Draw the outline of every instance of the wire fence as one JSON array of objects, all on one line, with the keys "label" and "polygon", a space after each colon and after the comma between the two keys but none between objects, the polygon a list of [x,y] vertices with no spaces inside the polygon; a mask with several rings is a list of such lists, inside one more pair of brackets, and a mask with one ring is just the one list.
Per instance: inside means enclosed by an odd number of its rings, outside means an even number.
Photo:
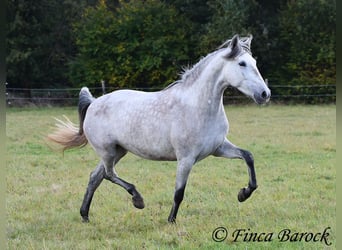
[{"label": "wire fence", "polygon": [[[80,88],[44,88],[40,89],[34,88],[10,88],[6,83],[6,102],[8,107],[44,106],[70,106],[77,105]],[[299,85],[293,86],[275,85],[269,87],[272,93],[271,102],[292,104],[299,103],[311,104],[324,103],[336,103],[336,85]],[[241,104],[254,102],[247,98],[237,90],[232,88],[229,88],[225,91],[223,99],[225,104]],[[102,87],[95,87],[89,88],[94,96],[100,96],[104,94],[119,89],[117,88],[109,87],[105,88],[103,84]],[[140,88],[135,90],[147,91],[148,92],[162,90],[159,88]]]}]

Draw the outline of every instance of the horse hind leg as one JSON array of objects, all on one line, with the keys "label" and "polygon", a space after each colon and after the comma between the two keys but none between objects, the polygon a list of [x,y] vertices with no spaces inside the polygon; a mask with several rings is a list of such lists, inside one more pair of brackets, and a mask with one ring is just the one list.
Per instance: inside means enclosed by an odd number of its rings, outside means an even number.
[{"label": "horse hind leg", "polygon": [[124,180],[120,179],[114,171],[114,166],[127,152],[123,148],[117,147],[115,152],[116,152],[115,156],[104,158],[108,160],[102,160],[98,165],[95,170],[91,172],[88,184],[80,210],[80,212],[83,222],[89,222],[89,211],[93,196],[96,190],[102,182],[104,178],[105,179],[109,180],[114,183],[124,187],[133,197],[133,203],[135,207],[140,208],[144,208],[144,203],[142,198],[140,194],[138,193],[133,185],[124,181]]},{"label": "horse hind leg", "polygon": [[121,147],[117,146],[115,152],[116,150],[116,155],[115,157],[109,156],[111,157],[105,157],[103,158],[104,166],[105,171],[104,178],[124,188],[128,193],[132,195],[132,201],[134,206],[139,209],[143,209],[145,206],[144,201],[141,195],[136,189],[136,187],[132,184],[120,178],[119,178],[114,169],[115,164],[127,153],[127,151]]},{"label": "horse hind leg", "polygon": [[89,222],[89,212],[90,206],[94,193],[103,180],[105,175],[105,170],[102,161],[90,175],[89,183],[88,184],[80,210],[81,217],[83,222]]},{"label": "horse hind leg", "polygon": [[139,192],[138,192],[133,184],[129,183],[124,180],[120,178],[116,175],[112,176],[106,176],[105,178],[118,185],[124,188],[128,193],[132,195],[132,202],[135,207],[139,209],[143,209],[145,206],[143,198]]}]

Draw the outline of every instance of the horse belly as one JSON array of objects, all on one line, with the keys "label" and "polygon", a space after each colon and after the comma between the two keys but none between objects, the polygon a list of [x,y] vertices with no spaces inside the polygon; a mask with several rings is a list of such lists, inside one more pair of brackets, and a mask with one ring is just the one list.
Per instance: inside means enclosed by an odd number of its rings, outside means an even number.
[{"label": "horse belly", "polygon": [[118,139],[118,144],[125,148],[134,154],[146,159],[157,160],[176,160],[175,152],[170,139],[169,126],[164,122],[160,121],[157,116],[146,118],[148,117],[143,118],[140,116],[133,121],[124,128],[122,128],[117,137]]},{"label": "horse belly", "polygon": [[164,147],[155,143],[155,145],[126,145],[122,146],[125,148],[130,152],[136,155],[145,159],[153,160],[166,161],[172,161],[176,160],[176,156],[173,149],[169,147]]},{"label": "horse belly", "polygon": [[87,138],[94,148],[110,148],[118,144],[130,152],[143,158],[154,160],[176,160],[176,156],[170,140],[170,119],[169,115],[161,110],[162,103],[157,103],[158,99],[154,97],[152,93],[150,94],[132,91],[118,91],[103,97],[101,100],[97,100],[89,107],[85,121],[84,126]]}]

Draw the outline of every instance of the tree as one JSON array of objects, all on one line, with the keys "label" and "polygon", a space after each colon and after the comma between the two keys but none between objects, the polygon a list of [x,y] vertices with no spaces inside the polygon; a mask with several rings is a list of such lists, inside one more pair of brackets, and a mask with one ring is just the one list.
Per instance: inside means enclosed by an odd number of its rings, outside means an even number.
[{"label": "tree", "polygon": [[264,77],[267,78],[271,77],[275,70],[279,67],[279,63],[280,53],[278,53],[279,49],[279,16],[286,3],[287,0],[279,0],[275,1],[261,0],[255,0],[255,4],[248,13],[247,21],[247,25],[250,31],[253,35],[253,45],[252,43],[253,51],[253,55],[257,58],[258,66]]},{"label": "tree", "polygon": [[191,53],[191,48],[189,43],[191,26],[188,21],[179,14],[174,8],[156,0],[148,0],[144,1],[120,1],[120,6],[114,11],[108,9],[104,0],[95,8],[88,8],[80,21],[75,26],[75,31],[77,35],[77,44],[79,48],[79,54],[72,64],[70,78],[74,84],[85,84],[93,86],[104,80],[114,87],[138,88],[155,87],[160,87],[170,83],[176,79],[181,66],[188,61]]},{"label": "tree", "polygon": [[251,33],[247,22],[249,13],[255,9],[256,5],[255,1],[245,0],[213,0],[207,2],[213,14],[211,20],[205,26],[205,31],[201,37],[201,46],[200,51],[204,54],[215,49],[222,43],[236,34],[240,34],[242,36]]},{"label": "tree", "polygon": [[290,1],[287,9],[283,11],[280,24],[281,32],[280,36],[283,46],[288,48],[283,58],[287,61],[283,68],[291,76],[296,76],[300,82],[310,82],[314,84],[322,83],[327,84],[334,84],[335,80],[335,52],[336,6],[335,0],[306,0]]},{"label": "tree", "polygon": [[[335,84],[336,74],[336,58],[335,54],[336,48],[335,42],[336,24],[336,4],[335,0],[299,0],[297,1],[289,1],[287,7],[282,12],[280,18],[280,40],[279,49],[283,52],[277,73],[284,84],[289,85],[331,85]],[[313,92],[308,88],[298,88],[303,94],[316,95],[323,91],[324,94],[324,89]]]},{"label": "tree", "polygon": [[[334,85],[336,76],[335,36],[336,30],[336,0],[281,0],[277,1],[259,0],[121,0],[8,0],[7,11],[6,63],[8,81],[11,87],[31,88],[87,85],[96,86],[102,79],[114,87],[141,88],[150,87],[159,88],[177,79],[182,66],[194,63],[201,57],[214,50],[227,39],[237,33],[241,35],[253,34],[252,51],[262,75],[270,80],[270,84],[299,86],[308,85]],[[318,94],[307,88],[302,89],[297,90],[307,94]],[[286,94],[283,89],[276,89],[273,94]]]},{"label": "tree", "polygon": [[[174,7],[178,12],[184,16],[193,23],[197,25],[204,25],[208,23],[210,21],[213,14],[213,10],[211,9],[209,5],[209,1],[205,0],[166,0],[162,2],[164,2]],[[200,29],[202,28],[198,27],[196,28]],[[194,31],[197,32],[197,30]]]},{"label": "tree", "polygon": [[7,80],[13,87],[36,88],[45,86],[46,87],[56,85],[65,85],[67,81],[67,74],[68,62],[75,52],[75,48],[73,40],[73,34],[70,27],[73,20],[77,18],[83,6],[83,1],[66,0],[62,1],[40,0],[13,0],[8,2],[8,9],[7,13],[8,25],[8,31],[6,41],[8,54],[6,55],[7,71]]}]

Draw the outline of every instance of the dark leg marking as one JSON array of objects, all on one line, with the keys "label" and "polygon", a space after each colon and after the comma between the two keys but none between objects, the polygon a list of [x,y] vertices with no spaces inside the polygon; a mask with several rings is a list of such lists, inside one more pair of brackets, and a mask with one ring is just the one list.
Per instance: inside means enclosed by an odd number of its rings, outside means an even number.
[{"label": "dark leg marking", "polygon": [[176,218],[180,204],[182,201],[184,196],[185,186],[183,186],[183,187],[175,191],[174,197],[174,201],[170,214],[168,218],[168,222],[172,223],[176,223]]},{"label": "dark leg marking", "polygon": [[143,209],[145,206],[144,201],[140,193],[138,192],[133,184],[127,182],[120,178],[116,176],[109,177],[107,176],[105,177],[108,181],[109,180],[115,184],[116,184],[124,188],[128,193],[132,195],[132,201],[134,206],[139,209]]},{"label": "dark leg marking", "polygon": [[94,193],[103,180],[105,174],[105,170],[103,165],[104,164],[100,163],[95,170],[91,173],[87,189],[85,194],[84,197],[82,205],[80,209],[80,212],[83,222],[89,222],[89,210],[90,206]]},{"label": "dark leg marking", "polygon": [[247,165],[248,169],[249,179],[248,186],[241,189],[238,194],[238,199],[241,203],[242,202],[249,198],[253,192],[257,187],[256,175],[255,172],[253,155],[248,151],[237,147],[230,142],[226,139],[220,147],[214,152],[214,156],[230,158],[237,158],[244,159]]},{"label": "dark leg marking", "polygon": [[241,149],[240,149],[242,157],[245,161],[248,167],[249,176],[249,180],[248,187],[244,188],[242,188],[238,194],[238,198],[239,202],[242,202],[249,198],[253,192],[257,187],[256,174],[255,175],[254,160],[252,155],[249,151]]}]

